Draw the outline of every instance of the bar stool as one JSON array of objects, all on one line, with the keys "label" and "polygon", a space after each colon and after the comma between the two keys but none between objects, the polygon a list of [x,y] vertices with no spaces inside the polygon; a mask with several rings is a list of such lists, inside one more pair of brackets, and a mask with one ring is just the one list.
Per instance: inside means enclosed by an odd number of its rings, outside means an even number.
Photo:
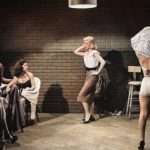
[{"label": "bar stool", "polygon": [[134,73],[133,74],[133,81],[130,81],[128,82],[129,88],[128,98],[126,110],[126,117],[127,115],[130,119],[131,117],[133,107],[134,108],[139,108],[139,91],[141,83],[141,81],[137,81],[136,78],[136,73],[140,73],[141,71],[141,67],[139,66],[128,66],[128,72]]}]

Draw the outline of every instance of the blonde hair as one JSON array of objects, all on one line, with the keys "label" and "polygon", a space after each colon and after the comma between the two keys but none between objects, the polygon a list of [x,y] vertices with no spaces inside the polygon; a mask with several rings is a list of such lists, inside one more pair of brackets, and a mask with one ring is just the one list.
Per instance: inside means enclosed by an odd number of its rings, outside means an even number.
[{"label": "blonde hair", "polygon": [[96,51],[97,47],[94,37],[90,36],[86,36],[88,37],[84,37],[83,40],[83,41],[87,41],[93,44],[92,50],[93,49],[95,49]]}]

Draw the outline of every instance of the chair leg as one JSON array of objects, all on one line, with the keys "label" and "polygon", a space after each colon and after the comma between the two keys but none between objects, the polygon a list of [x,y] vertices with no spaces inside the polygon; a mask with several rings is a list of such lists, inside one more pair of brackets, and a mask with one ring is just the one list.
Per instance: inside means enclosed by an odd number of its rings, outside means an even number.
[{"label": "chair leg", "polygon": [[129,120],[131,117],[132,110],[132,106],[133,94],[133,85],[131,85],[131,97],[129,107]]},{"label": "chair leg", "polygon": [[22,127],[21,129],[21,133],[25,132],[24,131]]},{"label": "chair leg", "polygon": [[27,123],[29,116],[28,118],[29,114],[29,106],[27,106],[26,111],[26,120],[25,120]]},{"label": "chair leg", "polygon": [[129,111],[129,107],[131,95],[131,85],[129,85],[129,91],[127,104],[126,111],[126,116],[128,116]]},{"label": "chair leg", "polygon": [[39,119],[37,111],[36,112],[36,116],[38,123],[39,121]]}]

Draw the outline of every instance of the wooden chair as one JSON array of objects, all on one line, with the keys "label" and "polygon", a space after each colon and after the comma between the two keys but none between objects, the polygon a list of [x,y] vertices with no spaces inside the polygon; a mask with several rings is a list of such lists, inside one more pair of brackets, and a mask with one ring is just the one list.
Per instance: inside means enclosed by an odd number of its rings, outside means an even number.
[{"label": "wooden chair", "polygon": [[139,107],[139,91],[141,83],[141,81],[137,81],[136,79],[136,75],[137,73],[141,73],[141,67],[139,66],[128,66],[128,72],[134,73],[133,74],[133,81],[130,81],[128,82],[129,88],[128,98],[126,110],[126,116],[128,116],[130,118],[133,111],[132,112],[133,108],[134,108],[138,109]]}]

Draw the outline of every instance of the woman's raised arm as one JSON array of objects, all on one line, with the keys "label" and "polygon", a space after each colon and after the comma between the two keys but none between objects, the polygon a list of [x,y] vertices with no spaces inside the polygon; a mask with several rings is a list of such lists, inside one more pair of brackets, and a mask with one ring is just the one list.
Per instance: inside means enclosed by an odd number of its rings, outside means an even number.
[{"label": "woman's raised arm", "polygon": [[84,56],[86,49],[84,45],[83,45],[79,47],[74,51],[75,54],[80,56]]}]

